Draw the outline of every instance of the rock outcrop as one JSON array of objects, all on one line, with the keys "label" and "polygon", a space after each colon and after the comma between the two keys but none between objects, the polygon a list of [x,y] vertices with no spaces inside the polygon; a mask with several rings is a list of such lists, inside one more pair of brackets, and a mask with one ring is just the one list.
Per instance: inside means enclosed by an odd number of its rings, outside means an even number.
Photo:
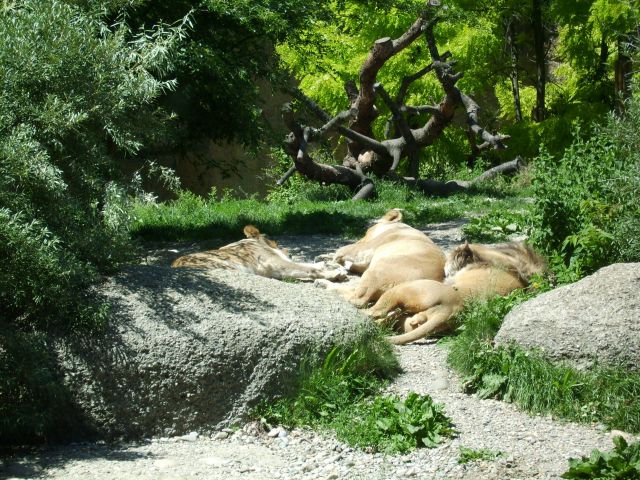
[{"label": "rock outcrop", "polygon": [[100,287],[97,293],[111,305],[111,328],[103,339],[58,344],[57,349],[65,382],[87,423],[102,437],[132,437],[181,434],[192,431],[207,432],[242,417],[260,400],[272,399],[293,387],[302,357],[313,349],[331,346],[362,334],[364,330],[373,328],[354,308],[330,293],[306,284],[292,284],[256,276],[224,271],[212,272],[154,266],[135,266],[127,269]]},{"label": "rock outcrop", "polygon": [[495,339],[497,344],[515,343],[526,348],[538,348],[550,359],[566,361],[579,368],[586,368],[595,365],[620,365],[636,370],[640,364],[640,263],[624,264],[616,264],[603,268],[594,274],[577,282],[540,295],[514,308],[507,316]]}]

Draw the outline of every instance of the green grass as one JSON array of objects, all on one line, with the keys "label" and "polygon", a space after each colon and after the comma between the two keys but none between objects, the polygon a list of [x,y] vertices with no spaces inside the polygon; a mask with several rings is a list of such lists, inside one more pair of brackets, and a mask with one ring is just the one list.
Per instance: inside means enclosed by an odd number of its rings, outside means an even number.
[{"label": "green grass", "polygon": [[534,351],[526,351],[514,346],[494,348],[492,341],[506,314],[513,306],[529,298],[531,294],[516,292],[508,296],[470,305],[460,316],[461,327],[458,335],[446,343],[449,348],[448,362],[464,375],[466,388],[484,398],[501,398],[515,403],[525,410],[537,413],[550,413],[558,417],[581,422],[601,422],[608,427],[633,432],[640,432],[640,373],[612,367],[597,367],[588,371],[579,371],[564,365],[550,362]]},{"label": "green grass", "polygon": [[236,239],[242,235],[242,228],[247,224],[254,224],[263,232],[271,235],[286,234],[341,234],[350,237],[359,237],[365,231],[371,219],[379,217],[392,208],[403,208],[406,222],[412,225],[421,226],[467,216],[471,212],[487,212],[499,207],[508,210],[520,208],[522,201],[519,197],[509,195],[499,196],[499,192],[480,190],[455,195],[445,198],[431,198],[391,183],[380,181],[378,187],[378,196],[375,200],[355,202],[350,200],[322,200],[315,196],[290,201],[267,202],[255,199],[218,199],[213,196],[204,198],[183,192],[178,199],[162,203],[140,203],[135,206],[133,213],[136,219],[132,228],[133,235],[146,240],[189,240],[218,238],[223,239]]},{"label": "green grass", "polygon": [[298,388],[294,395],[269,404],[261,404],[254,414],[270,425],[279,424],[291,427],[301,426],[334,430],[339,439],[353,446],[387,453],[404,452],[423,446],[432,447],[454,433],[451,423],[444,414],[442,405],[434,404],[430,397],[411,393],[404,399],[394,396],[381,396],[380,393],[388,378],[397,372],[398,365],[390,345],[385,339],[383,333],[379,332],[356,343],[332,349],[326,357],[311,355],[300,373]]},{"label": "green grass", "polygon": [[459,447],[460,455],[458,461],[459,464],[465,464],[476,461],[490,461],[494,460],[498,457],[503,455],[503,452],[487,449],[474,449],[462,446]]}]

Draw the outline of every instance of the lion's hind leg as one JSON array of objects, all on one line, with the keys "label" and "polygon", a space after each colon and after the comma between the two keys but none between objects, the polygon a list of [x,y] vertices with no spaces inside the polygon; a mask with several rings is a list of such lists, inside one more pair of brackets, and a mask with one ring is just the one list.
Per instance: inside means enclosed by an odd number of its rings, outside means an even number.
[{"label": "lion's hind leg", "polygon": [[401,283],[383,293],[373,307],[364,312],[375,318],[380,318],[397,309],[399,309],[414,314],[428,309],[440,303],[443,289],[448,290],[450,287],[445,286],[441,283],[433,280],[415,280]]}]

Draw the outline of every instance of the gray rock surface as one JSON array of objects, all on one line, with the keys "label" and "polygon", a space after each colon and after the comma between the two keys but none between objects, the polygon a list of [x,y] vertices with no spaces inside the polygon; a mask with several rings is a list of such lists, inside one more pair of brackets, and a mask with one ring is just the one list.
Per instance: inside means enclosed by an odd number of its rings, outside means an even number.
[{"label": "gray rock surface", "polygon": [[596,273],[577,282],[540,295],[514,308],[507,316],[496,338],[496,343],[503,344],[514,342],[526,348],[539,348],[548,358],[566,361],[579,368],[589,368],[593,363],[615,365],[619,364],[636,370],[640,364],[640,263],[613,264],[601,269]]},{"label": "gray rock surface", "polygon": [[154,435],[177,435],[194,431],[207,432],[242,417],[260,399],[270,399],[291,387],[305,353],[319,346],[326,347],[355,335],[368,325],[355,309],[332,294],[305,284],[294,284],[233,272],[207,272],[190,269],[174,269],[164,266],[139,265],[129,268],[100,287],[99,292],[112,306],[112,327],[104,340],[57,345],[66,383],[90,423],[102,437],[134,437]]}]

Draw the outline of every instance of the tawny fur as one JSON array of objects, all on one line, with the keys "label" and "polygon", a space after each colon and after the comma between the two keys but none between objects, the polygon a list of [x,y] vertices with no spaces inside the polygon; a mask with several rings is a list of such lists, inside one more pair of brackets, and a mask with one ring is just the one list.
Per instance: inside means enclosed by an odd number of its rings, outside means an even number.
[{"label": "tawny fur", "polygon": [[206,269],[225,269],[245,272],[271,278],[280,279],[290,278],[303,280],[322,279],[334,281],[340,281],[346,279],[346,272],[342,269],[329,270],[321,263],[316,264],[295,262],[290,258],[286,249],[280,249],[277,244],[260,233],[258,229],[250,224],[244,227],[244,233],[247,238],[222,247],[218,249],[190,254],[180,257],[172,263],[172,267],[186,267]]},{"label": "tawny fur", "polygon": [[465,243],[454,248],[447,256],[445,267],[446,276],[450,277],[465,267],[470,264],[487,264],[507,270],[518,276],[526,283],[536,274],[542,274],[546,269],[546,263],[529,245],[523,242],[508,242],[500,244],[492,245],[473,244]]},{"label": "tawny fur", "polygon": [[395,209],[388,212],[370,228],[362,239],[355,243],[341,248],[335,253],[335,260],[344,265],[353,273],[363,273],[360,282],[355,285],[334,286],[323,282],[327,288],[334,290],[356,306],[362,307],[376,300],[386,291],[405,281],[421,279],[443,280],[445,258],[442,250],[429,239],[424,233],[401,222],[403,216],[399,210]]},{"label": "tawny fur", "polygon": [[545,262],[527,244],[515,242],[493,246],[466,243],[457,247],[448,255],[445,269],[448,275],[443,283],[426,280],[420,280],[403,283],[383,294],[375,305],[365,312],[383,323],[391,311],[398,310],[409,316],[403,321],[403,334],[390,337],[391,344],[406,344],[436,333],[441,333],[453,329],[451,318],[462,309],[466,301],[473,299],[485,300],[496,295],[506,295],[515,289],[527,287],[531,276],[545,272]]}]

